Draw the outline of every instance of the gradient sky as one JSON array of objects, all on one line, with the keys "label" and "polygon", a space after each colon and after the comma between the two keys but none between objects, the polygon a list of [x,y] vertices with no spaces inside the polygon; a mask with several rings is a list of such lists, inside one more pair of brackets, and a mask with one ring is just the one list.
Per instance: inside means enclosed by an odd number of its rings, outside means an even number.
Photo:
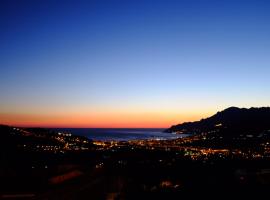
[{"label": "gradient sky", "polygon": [[17,1],[9,0],[0,3],[0,123],[24,126],[67,127],[166,127],[180,122],[197,120],[230,106],[249,107],[270,106],[270,1],[256,0],[218,0],[152,1],[148,0],[120,1],[116,0],[106,1],[69,1],[59,0]]}]

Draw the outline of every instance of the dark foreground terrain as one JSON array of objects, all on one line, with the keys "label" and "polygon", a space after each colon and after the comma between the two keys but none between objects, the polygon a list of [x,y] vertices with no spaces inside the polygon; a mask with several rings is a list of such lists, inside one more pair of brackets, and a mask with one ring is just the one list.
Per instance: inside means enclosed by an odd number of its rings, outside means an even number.
[{"label": "dark foreground terrain", "polygon": [[[241,149],[236,145],[230,145],[220,148],[216,147],[220,140],[212,137],[208,138],[203,135],[169,141],[150,141],[112,142],[103,142],[91,141],[86,138],[64,133],[55,133],[42,129],[23,129],[5,126],[1,126],[1,143],[0,194],[2,199],[173,199],[208,198],[212,199],[221,198],[245,198],[252,197],[258,199],[265,199],[264,195],[268,194],[270,187],[270,160],[267,152],[269,140],[268,136],[252,139],[246,139],[240,138],[238,142],[245,141],[245,148]],[[251,143],[256,144],[257,148],[251,147]]]}]

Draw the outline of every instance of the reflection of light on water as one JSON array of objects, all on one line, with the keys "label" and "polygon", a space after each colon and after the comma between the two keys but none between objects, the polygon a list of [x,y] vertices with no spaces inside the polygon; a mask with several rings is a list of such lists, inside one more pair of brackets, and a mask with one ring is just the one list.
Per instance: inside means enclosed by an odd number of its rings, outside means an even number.
[{"label": "reflection of light on water", "polygon": [[148,140],[150,139],[159,141],[160,140],[168,140],[180,138],[183,138],[190,135],[186,134],[168,133],[162,132],[165,130],[163,129],[90,129],[81,129],[77,128],[79,129],[56,129],[57,133],[70,132],[73,134],[78,135],[83,135],[89,138],[90,139],[104,141],[120,141],[141,140]]}]

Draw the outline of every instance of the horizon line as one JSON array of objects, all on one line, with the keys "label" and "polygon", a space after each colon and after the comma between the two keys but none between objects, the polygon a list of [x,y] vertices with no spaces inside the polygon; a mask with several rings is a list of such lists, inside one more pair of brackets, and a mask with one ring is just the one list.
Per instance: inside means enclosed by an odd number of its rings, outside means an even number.
[{"label": "horizon line", "polygon": [[20,128],[44,128],[51,129],[55,128],[72,129],[78,128],[85,129],[166,129],[170,127],[65,127],[59,126],[61,127],[55,126],[26,126],[22,125],[6,124],[0,124],[0,125],[7,126],[15,127]]}]

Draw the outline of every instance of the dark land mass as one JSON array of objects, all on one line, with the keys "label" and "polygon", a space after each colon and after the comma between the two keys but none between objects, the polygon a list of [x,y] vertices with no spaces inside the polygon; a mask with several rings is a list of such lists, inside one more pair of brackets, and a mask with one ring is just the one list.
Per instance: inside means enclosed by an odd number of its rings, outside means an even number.
[{"label": "dark land mass", "polygon": [[241,109],[232,107],[227,109],[199,122],[185,123],[171,127],[167,132],[192,133],[192,136],[173,140],[146,140],[109,142],[93,141],[85,137],[76,136],[71,133],[61,133],[39,128],[23,128],[0,125],[1,164],[0,169],[0,199],[7,199],[182,199],[189,199],[202,198],[215,199],[223,197],[228,198],[248,198],[265,199],[264,195],[268,195],[270,187],[270,147],[269,108],[261,108]]},{"label": "dark land mass", "polygon": [[229,135],[234,136],[238,135],[259,134],[265,130],[270,130],[270,107],[252,108],[248,109],[244,108],[230,107],[208,118],[193,122],[186,122],[181,124],[175,125],[164,131],[166,132],[187,133],[196,134],[200,134],[206,132],[217,130],[225,135],[223,136]]}]

